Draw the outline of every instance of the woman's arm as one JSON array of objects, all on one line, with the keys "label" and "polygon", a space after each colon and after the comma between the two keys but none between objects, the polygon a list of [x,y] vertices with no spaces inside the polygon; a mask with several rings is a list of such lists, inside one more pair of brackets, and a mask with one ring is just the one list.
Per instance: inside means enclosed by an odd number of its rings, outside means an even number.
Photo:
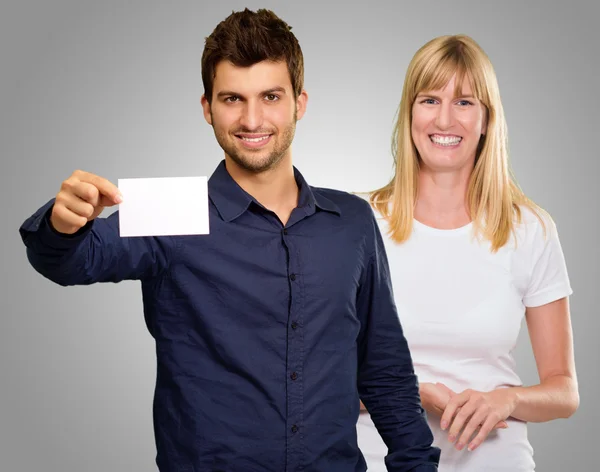
[{"label": "woman's arm", "polygon": [[482,392],[467,390],[453,397],[448,403],[441,420],[441,428],[449,427],[449,438],[451,442],[458,438],[456,449],[462,449],[469,441],[475,431],[480,427],[479,434],[468,444],[471,450],[480,445],[497,422],[510,416],[526,422],[543,422],[571,416],[578,408],[579,400],[573,349],[573,340],[569,309],[568,298],[564,297],[553,302],[537,307],[528,307],[526,313],[526,319],[540,380],[538,385],[527,387],[500,388],[490,392]]},{"label": "woman's arm", "polygon": [[512,389],[516,395],[516,407],[511,416],[524,421],[533,422],[544,422],[559,418],[568,418],[576,411],[579,405],[579,396],[574,357],[573,339],[568,298],[561,299],[542,306],[527,308],[526,315],[527,325],[540,379],[540,384],[528,387],[516,387]]}]

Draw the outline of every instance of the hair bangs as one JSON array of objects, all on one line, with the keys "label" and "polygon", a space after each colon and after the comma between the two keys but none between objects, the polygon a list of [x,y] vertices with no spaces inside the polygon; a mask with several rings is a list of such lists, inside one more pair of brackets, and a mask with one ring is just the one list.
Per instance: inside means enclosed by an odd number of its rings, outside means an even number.
[{"label": "hair bangs", "polygon": [[421,70],[417,75],[411,97],[413,102],[419,93],[443,89],[455,76],[454,97],[464,96],[464,83],[466,79],[471,87],[473,96],[479,100],[485,105],[489,102],[488,97],[483,93],[485,89],[485,78],[477,64],[475,58],[471,56],[467,47],[460,41],[454,40],[444,44],[438,49],[422,59]]}]

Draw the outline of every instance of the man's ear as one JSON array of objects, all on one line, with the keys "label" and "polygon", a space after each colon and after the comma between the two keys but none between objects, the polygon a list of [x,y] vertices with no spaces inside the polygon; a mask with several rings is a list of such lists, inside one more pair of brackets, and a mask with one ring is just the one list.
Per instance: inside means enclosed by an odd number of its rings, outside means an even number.
[{"label": "man's ear", "polygon": [[212,126],[211,106],[208,100],[204,94],[203,94],[201,98],[201,103],[203,110],[204,117],[208,124]]},{"label": "man's ear", "polygon": [[299,96],[297,97],[296,102],[296,115],[298,121],[302,118],[306,111],[308,96],[307,92],[303,89]]}]

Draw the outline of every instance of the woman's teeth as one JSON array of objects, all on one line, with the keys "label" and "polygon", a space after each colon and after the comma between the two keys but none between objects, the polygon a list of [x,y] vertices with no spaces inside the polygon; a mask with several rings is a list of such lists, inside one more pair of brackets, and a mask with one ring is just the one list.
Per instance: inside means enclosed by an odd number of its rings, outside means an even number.
[{"label": "woman's teeth", "polygon": [[462,139],[461,137],[455,136],[445,136],[431,135],[430,137],[431,141],[437,144],[444,146],[449,146],[459,144]]}]

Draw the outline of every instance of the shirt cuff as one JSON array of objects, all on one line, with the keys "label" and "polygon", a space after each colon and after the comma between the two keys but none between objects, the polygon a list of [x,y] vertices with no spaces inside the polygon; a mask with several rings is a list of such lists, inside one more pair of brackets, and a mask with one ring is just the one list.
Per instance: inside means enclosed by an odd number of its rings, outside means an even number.
[{"label": "shirt cuff", "polygon": [[43,206],[24,222],[19,231],[26,246],[33,246],[40,245],[57,249],[68,249],[74,247],[87,236],[93,225],[93,220],[89,222],[74,234],[64,234],[59,232],[53,228],[50,222],[50,218],[54,202],[54,198]]}]

